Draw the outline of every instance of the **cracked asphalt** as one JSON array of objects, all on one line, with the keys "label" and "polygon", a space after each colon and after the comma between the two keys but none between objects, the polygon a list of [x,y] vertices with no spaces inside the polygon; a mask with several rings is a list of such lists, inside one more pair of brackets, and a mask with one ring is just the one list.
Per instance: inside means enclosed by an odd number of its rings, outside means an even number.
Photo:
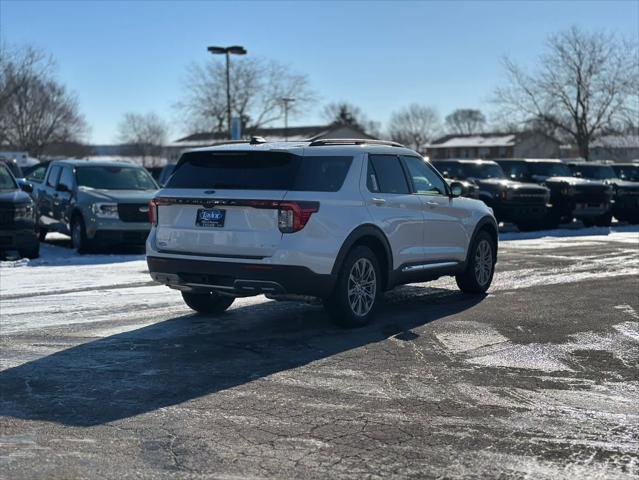
[{"label": "cracked asphalt", "polygon": [[[495,283],[485,298],[461,294],[450,279],[399,288],[387,294],[374,324],[359,330],[343,330],[332,326],[319,306],[272,302],[261,297],[241,300],[219,319],[189,313],[177,293],[148,282],[142,260],[121,263],[12,266],[0,269],[0,479],[327,478],[585,478],[636,479],[639,474],[639,232],[635,231],[606,235],[535,238],[502,242]],[[28,292],[29,283],[45,285],[39,292]]]}]

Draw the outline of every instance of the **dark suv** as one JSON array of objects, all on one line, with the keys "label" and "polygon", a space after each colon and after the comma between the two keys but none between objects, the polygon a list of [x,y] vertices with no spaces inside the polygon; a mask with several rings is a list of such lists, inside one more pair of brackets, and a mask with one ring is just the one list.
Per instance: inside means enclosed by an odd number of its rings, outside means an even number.
[{"label": "dark suv", "polygon": [[22,257],[35,258],[39,256],[39,240],[36,232],[35,213],[35,206],[30,196],[20,189],[31,190],[30,185],[25,183],[20,187],[12,173],[4,163],[0,163],[0,251],[17,250]]},{"label": "dark suv", "polygon": [[639,182],[639,163],[614,163],[610,164],[619,179],[626,180],[634,182]]},{"label": "dark suv", "polygon": [[546,221],[546,228],[556,228],[561,222],[569,222],[576,218],[588,226],[594,224],[604,226],[610,225],[611,219],[611,210],[612,188],[600,181],[594,181],[574,177],[572,171],[568,165],[560,160],[550,159],[501,159],[496,160],[510,179],[537,183],[550,189],[550,205]]},{"label": "dark suv", "polygon": [[435,160],[431,163],[447,178],[471,181],[479,186],[479,199],[483,201],[493,209],[498,220],[513,223],[521,230],[532,230],[540,227],[546,217],[547,205],[549,198],[549,192],[547,188],[533,184],[507,179],[499,165],[493,161],[477,160],[448,160]]},{"label": "dark suv", "polygon": [[639,182],[623,180],[618,177],[612,166],[603,164],[595,164],[583,162],[576,162],[568,164],[575,176],[579,177],[603,182],[608,185],[612,186],[614,194],[614,201],[612,205],[612,215],[619,220],[631,223],[639,223]]}]

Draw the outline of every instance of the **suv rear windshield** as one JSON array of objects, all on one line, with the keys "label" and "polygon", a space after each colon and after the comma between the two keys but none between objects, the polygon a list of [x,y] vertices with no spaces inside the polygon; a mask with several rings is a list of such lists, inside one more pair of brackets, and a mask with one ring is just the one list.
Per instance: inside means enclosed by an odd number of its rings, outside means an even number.
[{"label": "suv rear windshield", "polygon": [[180,188],[203,189],[210,188],[248,190],[273,190],[335,192],[341,188],[352,161],[352,157],[344,156],[309,156],[305,157],[285,152],[212,152],[192,152],[184,154],[166,186],[168,188]]},{"label": "suv rear windshield", "polygon": [[157,186],[148,172],[144,168],[112,166],[83,166],[76,169],[76,178],[78,186],[90,187],[95,189],[116,190],[156,190]]}]

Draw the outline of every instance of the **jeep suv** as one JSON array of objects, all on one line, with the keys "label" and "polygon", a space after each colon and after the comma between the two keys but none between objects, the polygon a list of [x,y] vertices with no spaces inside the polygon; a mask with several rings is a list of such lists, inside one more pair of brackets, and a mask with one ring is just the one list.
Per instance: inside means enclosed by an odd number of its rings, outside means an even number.
[{"label": "jeep suv", "polygon": [[546,215],[549,196],[548,188],[529,183],[524,183],[507,178],[498,164],[492,161],[480,160],[447,160],[433,160],[433,165],[445,176],[455,179],[467,180],[477,184],[479,188],[479,198],[494,210],[498,221],[510,222],[515,224],[520,230],[533,230],[541,226]]},{"label": "jeep suv", "polygon": [[582,221],[586,225],[610,225],[612,189],[600,181],[594,181],[574,177],[572,172],[568,165],[559,160],[553,159],[496,159],[509,178],[520,181],[535,182],[550,189],[550,201],[545,223],[545,228],[556,228],[561,222],[570,222],[575,218]]},{"label": "jeep suv", "polygon": [[[619,220],[635,224],[639,222],[639,182],[620,179],[611,165],[587,163],[585,162],[576,162],[568,164],[575,176],[605,183],[613,188],[613,200],[611,212],[608,217],[612,215]],[[611,224],[608,220],[607,225]]]},{"label": "jeep suv", "polygon": [[204,148],[183,153],[168,183],[151,202],[152,229],[147,241],[147,262],[152,279],[181,291],[187,305],[200,313],[220,313],[230,306],[235,298],[263,294],[275,300],[303,300],[318,296],[336,321],[347,326],[361,326],[369,322],[381,293],[397,285],[431,280],[444,275],[453,275],[464,292],[484,293],[491,284],[497,252],[497,225],[491,209],[480,201],[459,197],[461,185],[450,185],[415,152],[392,142],[356,140],[319,140],[311,142],[269,143],[255,137],[251,142]]},{"label": "jeep suv", "polygon": [[27,178],[35,186],[34,191],[37,207],[41,240],[45,237],[47,232],[55,231],[71,235],[74,248],[81,254],[100,246],[125,245],[144,245],[150,228],[148,221],[148,203],[159,188],[151,176],[144,168],[127,162],[74,160],[55,160],[44,166],[39,166],[28,173]]}]

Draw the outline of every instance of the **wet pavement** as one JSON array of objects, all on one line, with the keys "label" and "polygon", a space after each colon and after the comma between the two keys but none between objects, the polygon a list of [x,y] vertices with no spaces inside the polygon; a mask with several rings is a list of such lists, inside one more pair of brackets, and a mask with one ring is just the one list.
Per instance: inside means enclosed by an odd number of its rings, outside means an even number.
[{"label": "wet pavement", "polygon": [[0,271],[0,342],[0,478],[373,478],[638,478],[639,465],[639,236],[636,231],[606,235],[537,238],[503,242],[494,286],[485,298],[461,294],[450,279],[400,288],[387,294],[374,325],[354,331],[333,327],[320,307],[310,305],[272,302],[260,297],[238,301],[228,313],[218,318],[190,314],[177,293],[148,282],[141,259],[104,261],[44,260],[32,266],[4,266]]}]

